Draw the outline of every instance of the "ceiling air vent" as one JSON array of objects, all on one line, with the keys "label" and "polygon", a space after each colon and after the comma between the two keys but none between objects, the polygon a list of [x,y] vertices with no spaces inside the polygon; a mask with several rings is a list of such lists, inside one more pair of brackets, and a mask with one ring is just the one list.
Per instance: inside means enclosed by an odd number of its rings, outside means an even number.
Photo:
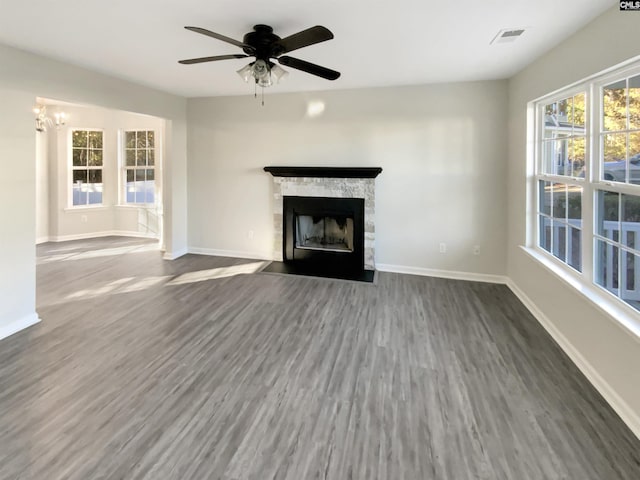
[{"label": "ceiling air vent", "polygon": [[513,28],[511,29],[506,29],[500,30],[490,43],[491,44],[505,43],[509,43],[513,42],[523,34],[525,30],[521,28]]}]

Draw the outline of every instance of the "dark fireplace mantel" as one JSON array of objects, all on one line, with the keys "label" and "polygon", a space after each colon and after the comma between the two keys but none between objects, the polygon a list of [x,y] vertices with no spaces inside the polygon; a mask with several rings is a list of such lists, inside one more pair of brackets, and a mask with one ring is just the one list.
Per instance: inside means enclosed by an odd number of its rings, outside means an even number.
[{"label": "dark fireplace mantel", "polygon": [[270,173],[275,177],[309,177],[332,178],[376,178],[382,171],[382,167],[318,167],[296,166],[266,166],[263,170]]}]

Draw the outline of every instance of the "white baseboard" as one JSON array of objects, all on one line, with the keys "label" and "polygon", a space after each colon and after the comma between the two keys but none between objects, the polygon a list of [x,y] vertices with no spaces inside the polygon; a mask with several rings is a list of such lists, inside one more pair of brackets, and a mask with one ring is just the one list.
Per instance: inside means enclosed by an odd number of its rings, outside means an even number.
[{"label": "white baseboard", "polygon": [[636,412],[632,409],[602,377],[587,360],[556,327],[549,319],[521,289],[510,278],[506,284],[551,336],[595,388],[636,436],[640,439],[640,418]]},{"label": "white baseboard", "polygon": [[188,253],[190,253],[188,248],[184,248],[173,252],[165,252],[163,255],[163,259],[166,260],[174,260]]},{"label": "white baseboard", "polygon": [[[112,231],[93,232],[89,233],[57,236],[51,236],[46,239],[46,241],[55,242],[59,242],[75,240],[112,236],[122,236],[144,238],[158,238],[157,234],[149,233],[144,233],[133,231],[110,230]],[[37,241],[36,243],[41,243]]]},{"label": "white baseboard", "polygon": [[271,254],[267,254],[260,252],[235,251],[229,250],[224,250],[214,249],[195,247],[189,247],[188,249],[189,253],[205,255],[228,257],[237,258],[260,260],[272,260]]},{"label": "white baseboard", "polygon": [[8,337],[22,330],[40,322],[40,318],[38,317],[37,313],[33,313],[22,318],[9,323],[9,324],[0,327],[0,341],[4,338]]},{"label": "white baseboard", "polygon": [[491,283],[506,284],[508,280],[507,276],[488,274],[482,274],[470,272],[451,271],[436,269],[430,269],[418,267],[403,266],[399,265],[382,264],[376,263],[376,269],[383,272],[400,273],[423,276],[472,281]]}]

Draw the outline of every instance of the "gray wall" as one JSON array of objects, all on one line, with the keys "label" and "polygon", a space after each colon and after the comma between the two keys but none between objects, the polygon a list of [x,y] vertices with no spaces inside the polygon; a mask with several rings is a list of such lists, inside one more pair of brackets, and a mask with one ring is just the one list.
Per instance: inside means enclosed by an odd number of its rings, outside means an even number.
[{"label": "gray wall", "polygon": [[[271,258],[273,241],[272,180],[262,169],[265,165],[378,166],[384,170],[376,181],[376,262],[379,268],[417,271],[457,271],[494,275],[505,274],[506,218],[506,123],[507,101],[505,80],[412,87],[366,89],[309,93],[277,94],[277,85],[267,91],[264,108],[254,97],[197,98],[188,100],[189,206],[189,244],[200,251]],[[323,115],[313,118],[306,115],[308,102],[324,102],[325,108]],[[447,254],[439,254],[440,242],[448,243]],[[481,245],[481,255],[472,255],[473,245]]]},{"label": "gray wall", "polygon": [[564,342],[564,346],[582,363],[582,367],[607,398],[633,427],[640,434],[640,343],[638,338],[620,327],[616,320],[604,312],[537,262],[521,248],[526,242],[527,198],[532,205],[533,183],[527,171],[527,140],[526,119],[528,102],[606,69],[640,54],[640,27],[638,15],[633,12],[618,12],[616,6],[512,78],[509,83],[509,169],[508,222],[509,226],[508,261],[508,276],[533,303]]},{"label": "gray wall", "polygon": [[186,100],[181,98],[4,46],[0,46],[0,103],[2,110],[0,117],[0,269],[0,338],[37,320],[35,309],[35,292],[36,150],[36,135],[32,109],[38,97],[106,107],[153,115],[167,120],[167,153],[165,174],[168,179],[164,187],[166,246],[170,255],[186,250]]}]

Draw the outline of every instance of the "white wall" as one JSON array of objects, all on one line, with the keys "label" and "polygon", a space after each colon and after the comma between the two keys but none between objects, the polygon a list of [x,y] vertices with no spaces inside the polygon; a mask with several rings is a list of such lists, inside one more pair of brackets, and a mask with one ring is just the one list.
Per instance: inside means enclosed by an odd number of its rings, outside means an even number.
[{"label": "white wall", "polygon": [[[77,107],[48,105],[47,110],[50,117],[56,112],[64,112],[67,118],[66,125],[58,129],[50,128],[45,132],[37,133],[38,144],[44,139],[49,138],[48,162],[51,166],[51,195],[37,195],[37,211],[48,210],[51,221],[45,235],[40,234],[44,229],[37,222],[38,238],[45,236],[51,240],[61,240],[102,234],[143,235],[158,237],[160,232],[155,228],[158,224],[158,209],[154,207],[119,206],[118,132],[125,129],[152,130],[156,131],[156,166],[157,192],[160,192],[163,120],[156,117],[96,107]],[[70,176],[69,136],[71,129],[102,129],[104,158],[103,165],[103,207],[69,208]]]},{"label": "white wall", "polygon": [[38,243],[46,241],[50,236],[49,229],[49,196],[50,192],[49,185],[49,177],[50,175],[48,149],[48,135],[46,131],[36,135],[36,198],[36,240]]},{"label": "white wall", "polygon": [[526,172],[526,156],[527,148],[526,125],[527,102],[601,71],[640,54],[640,31],[637,12],[618,12],[616,6],[512,78],[509,83],[509,210],[508,275],[517,286],[533,303],[550,324],[550,328],[566,340],[565,346],[583,363],[582,367],[632,428],[640,435],[640,343],[636,337],[619,327],[614,319],[608,316],[527,254],[519,247],[526,244],[527,192],[532,192],[533,185]]},{"label": "white wall", "polygon": [[32,109],[37,97],[54,98],[59,100],[148,114],[167,119],[167,149],[164,192],[166,243],[168,256],[174,256],[186,250],[186,100],[178,97],[4,46],[0,46],[0,103],[2,110],[0,117],[0,210],[0,338],[20,329],[38,319],[35,310],[35,250],[36,230],[35,226],[36,144]]},{"label": "white wall", "polygon": [[[376,181],[376,262],[379,268],[459,271],[500,276],[505,273],[506,218],[506,81],[495,81],[424,86],[289,94],[275,94],[277,85],[267,91],[264,108],[253,96],[189,99],[188,104],[189,202],[189,247],[216,252],[240,252],[250,256],[271,258],[273,237],[272,196],[272,177],[261,169],[268,165],[347,166],[378,166],[384,169]],[[305,116],[309,101],[322,101],[325,105],[325,112],[315,119]],[[448,253],[439,254],[439,242],[448,243]],[[472,254],[473,245],[481,245],[482,253],[478,257]]]}]

